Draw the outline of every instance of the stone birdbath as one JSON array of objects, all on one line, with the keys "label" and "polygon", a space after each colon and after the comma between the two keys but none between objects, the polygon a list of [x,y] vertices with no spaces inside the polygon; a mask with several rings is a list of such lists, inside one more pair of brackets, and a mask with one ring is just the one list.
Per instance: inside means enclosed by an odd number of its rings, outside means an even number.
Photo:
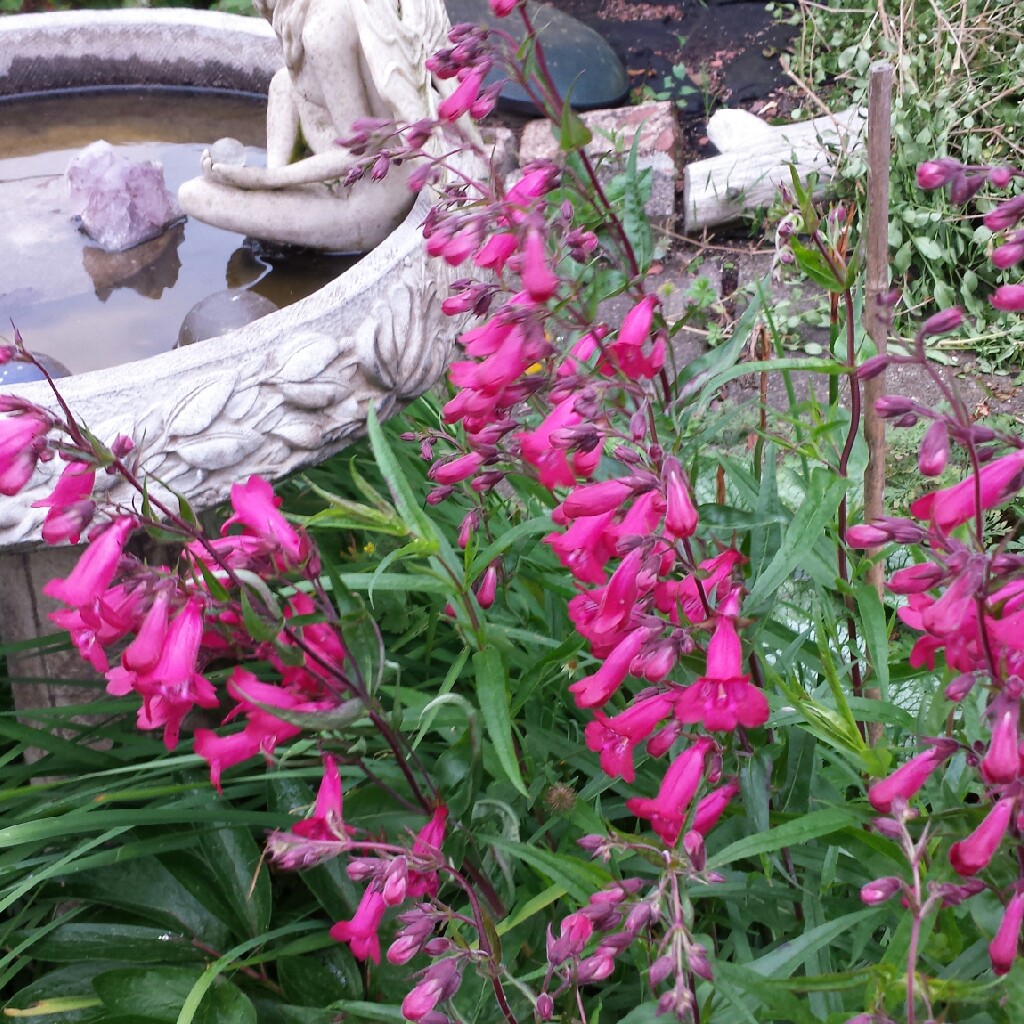
[{"label": "stone birdbath", "polygon": [[[430,387],[444,370],[458,325],[441,314],[440,304],[455,273],[443,263],[426,256],[419,227],[429,208],[429,196],[422,194],[376,247],[350,270],[311,296],[221,337],[107,370],[82,373],[60,382],[69,407],[101,438],[130,434],[143,451],[145,469],[202,510],[225,500],[232,484],[255,473],[274,479],[335,453],[362,434],[371,404],[382,418]],[[265,92],[284,65],[277,33],[267,21],[200,11],[169,9],[53,13],[0,18],[0,98],[52,91],[128,85]],[[58,465],[42,465],[21,495],[0,502],[0,621],[5,642],[52,633],[47,614],[53,606],[38,593],[45,580],[66,573],[73,550],[41,550],[40,530],[45,510],[30,507],[49,492]],[[67,659],[39,657],[12,659],[11,674],[41,679],[69,677]],[[18,386],[22,395],[45,406],[54,402],[44,383]],[[418,6],[445,19],[440,0],[425,0]],[[391,72],[403,72],[398,56],[389,57]],[[431,33],[447,29],[444,20],[430,26]],[[107,477],[116,499],[118,483]]]}]

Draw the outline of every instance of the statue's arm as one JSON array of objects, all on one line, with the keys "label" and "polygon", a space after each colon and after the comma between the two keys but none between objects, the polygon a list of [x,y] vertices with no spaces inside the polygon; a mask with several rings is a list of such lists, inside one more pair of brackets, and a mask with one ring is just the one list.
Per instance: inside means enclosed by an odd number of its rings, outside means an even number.
[{"label": "statue's arm", "polygon": [[212,182],[247,190],[270,189],[281,189],[306,184],[324,183],[344,177],[355,162],[353,155],[345,149],[339,147],[333,151],[317,154],[290,164],[273,168],[240,166],[215,163],[209,150],[202,154],[202,177]]}]

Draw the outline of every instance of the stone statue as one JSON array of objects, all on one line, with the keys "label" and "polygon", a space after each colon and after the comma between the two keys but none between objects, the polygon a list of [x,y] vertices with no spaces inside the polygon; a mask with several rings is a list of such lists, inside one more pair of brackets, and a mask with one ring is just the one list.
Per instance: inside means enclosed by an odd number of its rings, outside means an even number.
[{"label": "stone statue", "polygon": [[394,230],[411,208],[413,198],[407,187],[410,165],[393,166],[381,182],[367,176],[349,187],[339,182],[357,159],[335,141],[349,134],[354,119],[372,116],[407,123],[436,114],[440,86],[447,89],[448,83],[435,83],[423,62],[445,43],[448,21],[443,0],[253,0],[258,11],[270,21],[283,47],[285,66],[273,76],[268,92],[267,167],[253,167],[217,161],[208,149],[202,156],[202,177],[185,182],[178,194],[183,210],[197,219],[263,240],[347,252],[368,252]]}]

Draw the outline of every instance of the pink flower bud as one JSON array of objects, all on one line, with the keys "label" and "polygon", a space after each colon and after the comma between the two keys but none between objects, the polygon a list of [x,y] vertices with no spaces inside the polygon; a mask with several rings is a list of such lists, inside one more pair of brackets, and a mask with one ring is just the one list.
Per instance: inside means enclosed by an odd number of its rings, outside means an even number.
[{"label": "pink flower bud", "polygon": [[676,539],[686,539],[693,535],[698,525],[698,513],[690,493],[690,489],[681,467],[675,458],[666,459],[663,477],[666,499],[665,525],[667,532]]},{"label": "pink flower bud", "polygon": [[585,984],[605,980],[613,973],[615,964],[613,959],[610,955],[598,953],[581,961],[577,970],[577,979],[580,983]]},{"label": "pink flower bud", "polygon": [[956,329],[962,325],[964,317],[963,312],[959,307],[951,307],[933,315],[920,327],[920,336],[925,337],[947,333]]},{"label": "pink flower bud", "polygon": [[908,801],[921,789],[934,770],[949,757],[956,744],[951,747],[944,743],[930,748],[914,757],[895,771],[885,779],[873,784],[868,791],[869,801],[877,811],[888,813],[897,797]]},{"label": "pink flower bud", "polygon": [[987,181],[987,174],[983,173],[957,175],[953,180],[950,189],[950,201],[954,204],[961,205],[970,201]]},{"label": "pink flower bud", "polygon": [[884,372],[889,364],[890,358],[887,354],[877,354],[864,361],[857,369],[856,373],[858,378],[863,381],[872,379],[878,376]]},{"label": "pink flower bud", "polygon": [[961,163],[951,158],[940,158],[920,164],[917,170],[917,180],[919,187],[925,190],[933,190],[949,184],[961,171]]},{"label": "pink flower bud", "polygon": [[706,853],[704,837],[699,831],[691,830],[683,836],[683,847],[688,856],[695,871],[702,871],[706,865]]},{"label": "pink flower bud", "polygon": [[981,771],[985,781],[991,784],[1005,784],[1015,781],[1020,773],[1020,758],[1018,752],[1019,699],[1005,700],[1001,698],[996,700],[991,741],[987,752],[981,763]]},{"label": "pink flower bud", "polygon": [[991,305],[1004,312],[1019,312],[1024,311],[1024,285],[1017,284],[999,286],[990,298]]},{"label": "pink flower bud", "polygon": [[922,475],[931,477],[941,475],[946,466],[949,450],[949,438],[947,424],[942,420],[935,420],[926,432],[919,451],[918,466],[919,470]]},{"label": "pink flower bud", "polygon": [[687,956],[689,969],[696,975],[706,981],[714,981],[714,975],[707,956],[707,951],[702,945],[694,944],[687,950]]},{"label": "pink flower bud", "polygon": [[1018,243],[1009,243],[998,247],[992,251],[992,262],[997,268],[1006,269],[1018,262],[1024,259],[1024,244]]},{"label": "pink flower bud", "polygon": [[846,530],[845,539],[847,544],[852,547],[863,548],[877,547],[889,543],[891,537],[886,531],[872,524],[858,524],[850,527]]},{"label": "pink flower bud", "polygon": [[536,302],[545,302],[553,296],[558,288],[559,280],[549,267],[546,248],[542,235],[538,230],[533,229],[528,232],[523,248],[521,275],[523,286],[531,298]]},{"label": "pink flower bud", "polygon": [[496,17],[501,18],[508,16],[514,10],[518,4],[520,0],[489,0],[490,9]]},{"label": "pink flower bud", "polygon": [[983,220],[986,227],[995,232],[1003,231],[1012,227],[1024,217],[1024,195],[1019,195],[1002,202],[994,209],[984,216]]},{"label": "pink flower bud", "polygon": [[998,188],[1005,188],[1009,183],[1013,175],[1013,171],[1008,167],[1003,166],[991,168],[988,173],[989,181]]},{"label": "pink flower bud", "polygon": [[964,673],[956,677],[950,682],[945,691],[945,695],[946,699],[957,704],[964,699],[970,692],[973,688],[977,680],[977,675],[972,672]]},{"label": "pink flower bud", "polygon": [[482,608],[487,609],[493,605],[496,596],[497,572],[494,563],[488,566],[483,575],[476,593],[477,600]]},{"label": "pink flower bud", "polygon": [[903,880],[895,876],[888,876],[874,880],[864,885],[861,890],[861,898],[864,903],[870,906],[875,906],[887,901],[897,892],[903,888]]},{"label": "pink flower bud", "polygon": [[429,478],[440,484],[449,486],[473,476],[485,460],[479,452],[470,452],[464,455],[448,461],[436,463],[432,466],[428,474]]},{"label": "pink flower bud", "polygon": [[1002,799],[997,801],[989,813],[976,830],[965,839],[953,844],[949,852],[950,861],[954,869],[961,875],[975,875],[988,865],[1002,841],[1007,830],[1015,803],[1014,799]]},{"label": "pink flower bud", "polygon": [[994,973],[1001,975],[1008,973],[1017,957],[1019,945],[1022,921],[1024,921],[1024,894],[1015,893],[1008,904],[998,931],[989,946],[989,951]]},{"label": "pink flower bud", "polygon": [[895,572],[885,586],[893,593],[903,595],[923,593],[938,586],[947,575],[946,570],[942,567],[930,562],[926,562],[908,566]]},{"label": "pink flower bud", "polygon": [[670,955],[663,955],[654,961],[651,966],[648,973],[648,979],[651,986],[653,988],[665,981],[675,970],[675,959]]},{"label": "pink flower bud", "polygon": [[538,1019],[543,1022],[550,1021],[554,1014],[554,999],[547,993],[541,993],[537,998],[535,1005],[535,1014]]}]

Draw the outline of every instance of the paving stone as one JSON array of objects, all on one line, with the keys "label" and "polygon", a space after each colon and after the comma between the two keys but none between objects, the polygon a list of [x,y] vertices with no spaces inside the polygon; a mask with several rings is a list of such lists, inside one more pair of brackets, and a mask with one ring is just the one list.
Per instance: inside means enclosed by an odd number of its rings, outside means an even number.
[{"label": "paving stone", "polygon": [[[651,170],[651,195],[646,207],[648,215],[659,222],[668,222],[674,217],[676,189],[676,156],[678,148],[678,129],[672,104],[666,101],[648,103],[619,109],[594,111],[581,115],[594,137],[587,150],[592,155],[608,154],[615,157],[605,167],[603,174],[607,178],[623,169],[635,137],[639,132],[638,168]],[[536,159],[551,159],[557,154],[558,148],[549,121],[539,120],[526,125],[520,144],[520,163],[524,165]]]}]

